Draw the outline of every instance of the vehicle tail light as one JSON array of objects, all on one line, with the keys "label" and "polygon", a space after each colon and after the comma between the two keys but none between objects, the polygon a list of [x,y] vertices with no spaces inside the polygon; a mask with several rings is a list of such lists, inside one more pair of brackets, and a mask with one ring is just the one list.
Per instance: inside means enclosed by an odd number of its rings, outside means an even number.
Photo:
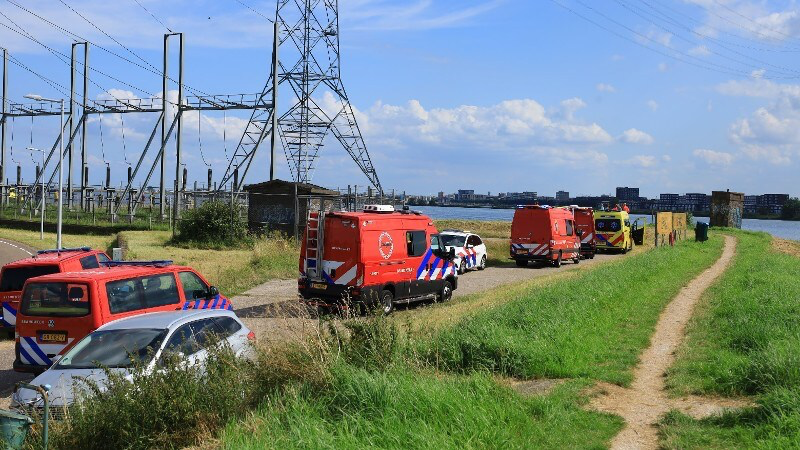
[{"label": "vehicle tail light", "polygon": [[254,332],[252,331],[250,331],[247,336],[247,339],[250,341],[254,341],[256,340],[256,336]]}]

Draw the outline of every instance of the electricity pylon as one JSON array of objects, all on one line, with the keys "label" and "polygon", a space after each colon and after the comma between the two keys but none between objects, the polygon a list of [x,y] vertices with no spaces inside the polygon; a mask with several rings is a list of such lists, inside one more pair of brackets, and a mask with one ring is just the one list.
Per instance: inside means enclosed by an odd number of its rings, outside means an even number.
[{"label": "electricity pylon", "polygon": [[[272,94],[273,86],[277,86],[282,98],[289,99],[290,107],[284,112],[277,111],[278,134],[294,181],[306,183],[310,182],[328,132],[342,145],[378,192],[382,192],[381,185],[357,123],[355,115],[341,79],[338,15],[338,0],[277,0],[275,19],[276,27],[276,45],[273,51],[273,72],[261,95]],[[223,184],[230,179],[235,168],[243,166],[248,167],[260,143],[269,135],[276,142],[273,129],[275,111],[266,112],[262,110],[253,113],[223,180]],[[243,183],[244,175],[238,182]]]}]

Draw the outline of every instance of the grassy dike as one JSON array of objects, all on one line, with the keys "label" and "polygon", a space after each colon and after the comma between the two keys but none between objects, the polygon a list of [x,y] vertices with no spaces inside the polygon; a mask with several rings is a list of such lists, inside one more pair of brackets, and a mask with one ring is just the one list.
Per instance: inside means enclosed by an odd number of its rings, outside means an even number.
[{"label": "grassy dike", "polygon": [[677,394],[689,393],[714,396],[754,396],[758,406],[699,421],[673,411],[663,422],[661,429],[664,445],[669,448],[787,448],[800,446],[800,307],[800,257],[775,251],[767,234],[731,231],[739,240],[736,259],[720,281],[707,292],[689,328],[687,339],[667,380],[671,390]]},{"label": "grassy dike", "polygon": [[[501,447],[506,448],[601,448],[623,426],[620,418],[582,409],[587,400],[582,390],[595,378],[626,384],[641,348],[645,347],[661,309],[687,281],[712,264],[721,254],[722,238],[715,236],[705,244],[685,242],[672,249],[659,249],[632,255],[617,263],[600,266],[540,289],[523,292],[502,306],[471,314],[448,328],[429,332],[400,333],[389,320],[350,324],[352,335],[348,344],[336,345],[338,357],[332,364],[326,385],[298,383],[276,396],[271,396],[243,420],[231,421],[219,436],[222,448],[465,448]],[[544,396],[522,396],[496,379],[500,375],[522,378],[558,377],[570,379]]]}]

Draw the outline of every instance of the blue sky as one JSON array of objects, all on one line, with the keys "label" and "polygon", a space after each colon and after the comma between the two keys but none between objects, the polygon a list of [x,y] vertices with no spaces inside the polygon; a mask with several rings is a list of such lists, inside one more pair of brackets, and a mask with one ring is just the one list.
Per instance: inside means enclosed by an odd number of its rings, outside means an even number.
[{"label": "blue sky", "polygon": [[[547,196],[564,189],[574,194],[612,193],[615,186],[638,186],[648,197],[663,192],[705,192],[727,188],[748,193],[800,192],[800,63],[800,10],[794,1],[710,0],[538,0],[341,0],[340,15],[343,79],[383,186],[418,194],[469,188],[480,192],[535,191]],[[269,71],[272,26],[243,3],[270,17],[274,15],[275,1],[237,0],[115,0],[14,0],[19,4],[76,34],[137,62],[139,57],[160,68],[164,26],[186,33],[186,83],[211,94],[260,92]],[[43,44],[69,54],[70,38],[9,1],[0,3],[0,41],[22,64],[65,86],[69,85],[69,68],[41,45],[10,30],[12,20]],[[91,183],[100,183],[106,162],[112,167],[115,185],[122,180],[128,163],[136,160],[156,119],[154,114],[104,115],[102,147],[96,117],[88,125]],[[201,116],[202,157],[198,147],[198,115],[187,115],[183,136],[190,183],[206,179],[206,165],[212,166],[218,180],[246,122],[246,113],[212,113]],[[126,84],[93,71],[90,98],[161,96],[161,77],[93,47],[90,65]],[[25,147],[50,147],[57,132],[57,118],[36,118],[14,120],[13,165],[22,163],[26,181],[33,178],[32,156]],[[331,187],[367,182],[337,142],[328,141],[312,181]],[[9,76],[10,100],[19,102],[27,92],[60,97],[60,92],[13,64]],[[267,152],[262,150],[247,181],[262,181],[267,174]],[[288,178],[288,166],[283,158],[278,164],[278,176]],[[95,24],[87,23],[65,3]],[[100,30],[128,48],[122,48]]]}]

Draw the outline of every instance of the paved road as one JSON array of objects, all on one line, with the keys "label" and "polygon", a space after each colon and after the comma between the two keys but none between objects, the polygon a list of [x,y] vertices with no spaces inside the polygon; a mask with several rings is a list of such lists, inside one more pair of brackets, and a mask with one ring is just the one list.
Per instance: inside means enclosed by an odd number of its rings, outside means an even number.
[{"label": "paved road", "polygon": [[[0,369],[0,408],[7,407],[8,397],[16,382],[31,379],[30,375],[22,374],[13,371],[12,366],[14,358],[14,342],[6,336],[0,336]],[[15,242],[0,238],[0,266],[32,255],[32,250],[26,246]]]}]

